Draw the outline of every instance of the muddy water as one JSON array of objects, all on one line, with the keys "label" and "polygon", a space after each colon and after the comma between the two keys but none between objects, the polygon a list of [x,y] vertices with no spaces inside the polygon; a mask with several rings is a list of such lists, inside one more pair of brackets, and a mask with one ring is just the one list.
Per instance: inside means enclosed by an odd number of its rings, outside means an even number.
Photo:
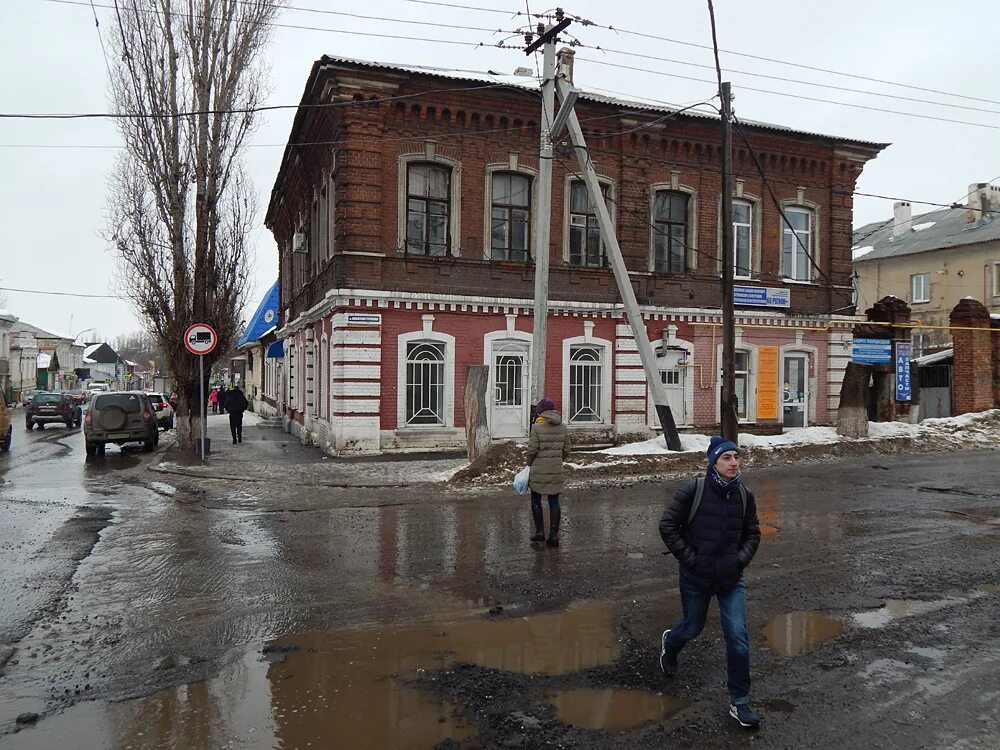
[{"label": "muddy water", "polygon": [[785,655],[792,656],[805,654],[824,642],[840,635],[842,631],[842,624],[836,620],[817,612],[792,612],[776,617],[762,629],[768,647]]},{"label": "muddy water", "polygon": [[685,702],[673,697],[639,690],[589,689],[557,691],[546,695],[546,699],[556,707],[560,721],[570,726],[607,731],[628,731],[652,722],[660,721],[687,707]]},{"label": "muddy water", "polygon": [[[507,671],[559,675],[611,663],[618,655],[612,608],[607,603],[585,602],[561,612],[517,618],[397,625],[283,637],[266,645],[267,654],[249,653],[214,679],[169,689],[145,698],[120,704],[82,703],[60,715],[44,718],[37,727],[3,739],[12,750],[36,750],[41,747],[80,748],[182,748],[190,750],[226,747],[229,741],[240,747],[279,748],[333,747],[358,748],[428,748],[447,738],[460,739],[476,734],[476,728],[460,710],[406,684],[421,673],[464,661]],[[616,726],[633,720],[643,724],[676,709],[667,699],[641,694],[604,698],[604,712]]]}]

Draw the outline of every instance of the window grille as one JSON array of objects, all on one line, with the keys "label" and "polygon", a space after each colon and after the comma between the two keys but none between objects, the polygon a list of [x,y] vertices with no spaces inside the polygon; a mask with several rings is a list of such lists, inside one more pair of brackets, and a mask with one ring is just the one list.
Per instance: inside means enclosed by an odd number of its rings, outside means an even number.
[{"label": "window grille", "polygon": [[406,426],[444,425],[445,365],[444,344],[432,342],[407,343],[406,356]]},{"label": "window grille", "polygon": [[570,423],[602,423],[601,406],[603,399],[603,351],[600,347],[581,346],[571,348],[569,382],[570,400]]}]

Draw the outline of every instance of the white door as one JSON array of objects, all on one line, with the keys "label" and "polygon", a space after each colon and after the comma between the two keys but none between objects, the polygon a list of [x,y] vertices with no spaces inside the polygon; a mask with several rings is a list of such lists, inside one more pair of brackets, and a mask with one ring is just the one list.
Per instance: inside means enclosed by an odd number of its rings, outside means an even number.
[{"label": "white door", "polygon": [[[687,411],[686,391],[687,387],[687,352],[679,349],[657,350],[657,367],[661,381],[666,392],[667,403],[670,409],[676,425],[690,425],[690,416]],[[659,427],[659,421],[652,398],[651,392],[648,399],[649,405],[649,424],[654,427]]]},{"label": "white door", "polygon": [[527,378],[527,344],[516,341],[505,341],[494,344],[492,364],[490,373],[491,389],[490,427],[493,438],[513,438],[526,437],[528,433],[528,407],[526,390]]},{"label": "white door", "polygon": [[783,426],[790,428],[807,426],[809,398],[808,387],[808,357],[804,354],[789,354],[784,356],[783,365],[783,387],[782,391],[783,409]]}]

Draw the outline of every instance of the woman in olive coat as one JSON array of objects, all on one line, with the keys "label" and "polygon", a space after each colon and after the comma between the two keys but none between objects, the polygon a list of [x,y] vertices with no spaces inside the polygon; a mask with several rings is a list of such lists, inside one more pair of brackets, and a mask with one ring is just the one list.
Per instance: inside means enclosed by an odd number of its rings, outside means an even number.
[{"label": "woman in olive coat", "polygon": [[[569,447],[567,429],[552,399],[544,398],[538,402],[537,409],[538,416],[531,427],[526,458],[529,467],[529,487],[531,491],[531,508],[535,531],[530,541],[535,542],[545,541],[549,547],[559,547],[559,529],[561,514],[559,496],[565,486],[563,462],[569,457]],[[549,538],[545,539],[541,497],[547,495],[550,513],[550,525]]]}]

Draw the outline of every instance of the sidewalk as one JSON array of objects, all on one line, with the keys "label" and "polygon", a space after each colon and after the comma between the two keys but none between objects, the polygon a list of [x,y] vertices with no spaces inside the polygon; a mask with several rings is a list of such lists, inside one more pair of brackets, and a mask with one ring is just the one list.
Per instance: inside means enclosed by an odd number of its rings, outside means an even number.
[{"label": "sidewalk", "polygon": [[243,443],[233,445],[227,415],[208,415],[207,428],[211,451],[204,464],[199,457],[180,452],[173,438],[161,451],[158,462],[149,467],[152,471],[195,478],[252,482],[280,482],[286,486],[375,488],[410,486],[444,482],[469,462],[464,456],[400,455],[357,458],[334,458],[311,446],[303,446],[298,438],[275,427],[259,427],[259,417],[248,411],[244,416]]}]

